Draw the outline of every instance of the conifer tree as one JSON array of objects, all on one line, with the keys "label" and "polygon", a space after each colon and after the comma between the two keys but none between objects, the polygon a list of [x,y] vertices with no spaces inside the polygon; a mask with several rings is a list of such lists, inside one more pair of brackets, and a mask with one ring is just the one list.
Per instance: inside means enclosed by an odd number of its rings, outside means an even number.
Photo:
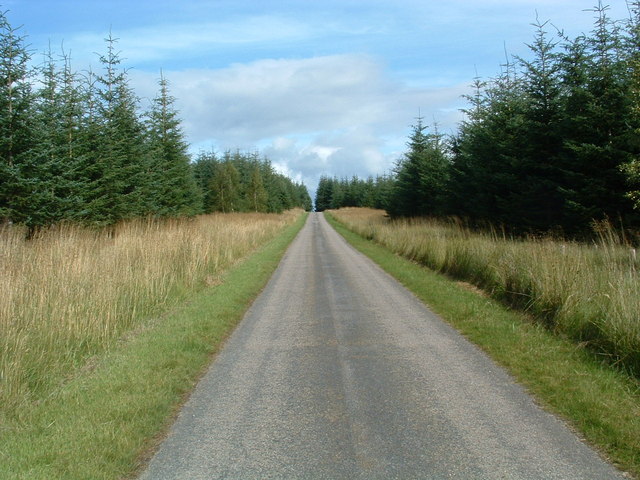
[{"label": "conifer tree", "polygon": [[626,195],[630,199],[634,202],[634,208],[640,211],[640,1],[635,0],[631,5],[631,12],[632,14],[627,26],[628,35],[627,40],[626,49],[628,53],[625,59],[628,66],[629,76],[631,108],[629,123],[630,123],[630,132],[629,139],[632,152],[632,157],[625,163],[621,167],[627,178],[629,190]]},{"label": "conifer tree", "polygon": [[231,160],[227,160],[216,164],[216,169],[213,177],[211,181],[210,187],[213,192],[213,200],[214,208],[224,213],[236,212],[240,210],[239,206],[241,198],[240,187],[240,176],[238,171]]},{"label": "conifer tree", "polygon": [[331,179],[326,176],[321,176],[318,187],[316,192],[315,205],[315,209],[318,213],[331,208],[331,201],[333,194],[333,183]]},{"label": "conifer tree", "polygon": [[443,213],[444,209],[445,190],[448,176],[449,165],[443,150],[442,139],[437,130],[432,134],[425,133],[427,128],[422,122],[422,117],[418,117],[417,124],[412,127],[412,132],[408,142],[409,150],[398,163],[396,169],[396,180],[389,212],[393,216],[410,216],[439,215]]},{"label": "conifer tree", "polygon": [[152,212],[162,216],[173,216],[194,215],[202,209],[202,200],[189,165],[189,157],[177,113],[173,106],[175,100],[169,93],[167,80],[162,75],[159,81],[159,91],[147,116],[148,156],[149,161],[147,179],[145,186],[145,196],[152,201]]},{"label": "conifer tree", "polygon": [[146,183],[149,179],[146,156],[144,152],[143,129],[137,114],[138,101],[129,86],[125,71],[118,70],[121,60],[116,48],[117,39],[110,34],[106,39],[107,53],[100,57],[104,72],[97,80],[101,88],[97,92],[99,102],[97,106],[97,124],[100,129],[100,140],[95,153],[95,166],[92,173],[93,181],[91,188],[92,194],[88,206],[89,220],[96,223],[111,224],[121,220],[151,213],[153,209],[149,198],[143,195],[148,189]]},{"label": "conifer tree", "polygon": [[251,210],[257,212],[265,212],[267,208],[268,195],[265,189],[259,166],[257,164],[252,167],[250,179],[247,188],[247,198],[251,206]]},{"label": "conifer tree", "polygon": [[522,89],[524,94],[522,108],[522,121],[517,139],[520,143],[519,152],[513,166],[514,174],[519,181],[511,190],[511,211],[520,212],[519,227],[526,230],[545,231],[563,223],[565,200],[563,194],[565,190],[566,176],[560,165],[559,159],[562,148],[562,138],[559,132],[562,119],[561,105],[560,65],[555,49],[556,43],[550,40],[545,29],[547,23],[536,20],[534,41],[528,46],[533,56],[532,60],[519,59],[522,70]]},{"label": "conifer tree", "polygon": [[26,48],[24,37],[20,35],[18,30],[11,26],[4,12],[0,12],[0,222],[5,223],[10,221],[25,222],[31,224],[29,200],[38,187],[38,174],[36,166],[27,155],[32,146],[33,136],[31,103],[32,93],[30,80],[31,74],[28,63],[32,57]]},{"label": "conifer tree", "polygon": [[33,163],[36,178],[32,179],[37,186],[29,197],[28,204],[23,209],[23,213],[27,212],[30,219],[28,223],[34,226],[48,225],[57,222],[66,216],[63,206],[65,196],[68,192],[66,169],[63,156],[64,146],[64,135],[62,119],[63,115],[61,96],[61,75],[55,62],[51,50],[46,53],[44,65],[41,70],[41,80],[42,86],[35,96],[33,116],[34,130],[33,145],[28,155]]}]

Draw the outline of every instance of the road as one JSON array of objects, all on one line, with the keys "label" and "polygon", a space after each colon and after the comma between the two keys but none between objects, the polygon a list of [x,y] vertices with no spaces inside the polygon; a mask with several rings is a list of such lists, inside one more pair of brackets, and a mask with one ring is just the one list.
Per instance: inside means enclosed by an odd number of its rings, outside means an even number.
[{"label": "road", "polygon": [[583,443],[557,418],[541,410],[512,378],[420,303],[415,297],[365,257],[350,247],[326,222],[322,214],[311,214],[260,297],[256,300],[182,410],[172,430],[140,479],[146,480],[249,479],[281,478],[286,479],[617,479],[624,478]]}]

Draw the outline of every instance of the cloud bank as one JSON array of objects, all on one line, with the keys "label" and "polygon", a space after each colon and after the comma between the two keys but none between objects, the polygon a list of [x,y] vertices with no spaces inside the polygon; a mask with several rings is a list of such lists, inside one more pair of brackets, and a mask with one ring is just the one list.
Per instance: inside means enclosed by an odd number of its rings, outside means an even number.
[{"label": "cloud bank", "polygon": [[[452,130],[461,116],[457,108],[462,104],[461,95],[467,91],[467,84],[443,88],[424,88],[412,87],[393,77],[379,60],[367,55],[350,54],[296,59],[266,59],[215,70],[194,70],[165,72],[182,118],[184,130],[194,150],[259,149],[282,170],[313,188],[322,174],[363,177],[388,172],[404,150],[407,133],[420,111],[432,117],[425,118],[425,123],[438,122],[442,131]],[[154,75],[133,71],[131,75],[137,91],[151,98],[155,87]]]}]

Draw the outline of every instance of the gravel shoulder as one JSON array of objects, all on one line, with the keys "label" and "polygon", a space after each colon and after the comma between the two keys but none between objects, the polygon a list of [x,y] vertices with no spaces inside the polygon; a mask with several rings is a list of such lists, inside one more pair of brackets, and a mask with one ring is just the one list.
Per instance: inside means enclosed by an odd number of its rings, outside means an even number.
[{"label": "gravel shoulder", "polygon": [[262,294],[257,299],[183,409],[169,435],[140,479],[256,479],[260,478],[393,479],[604,479],[625,478],[584,444],[558,419],[537,407],[531,397],[484,354],[436,316],[401,285],[350,246],[327,224],[322,214],[311,215]]}]

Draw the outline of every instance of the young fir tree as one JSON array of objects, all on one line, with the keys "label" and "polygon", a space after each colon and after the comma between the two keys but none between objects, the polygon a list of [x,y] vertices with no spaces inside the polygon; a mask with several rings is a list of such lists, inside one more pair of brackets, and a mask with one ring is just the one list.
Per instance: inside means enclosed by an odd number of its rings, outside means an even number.
[{"label": "young fir tree", "polygon": [[584,229],[588,229],[590,222],[594,219],[625,217],[629,212],[632,204],[624,197],[625,179],[620,167],[630,160],[628,129],[631,111],[631,97],[625,63],[622,59],[622,46],[619,28],[607,15],[607,8],[600,3],[593,10],[596,16],[594,28],[590,37],[582,37],[570,44],[566,51],[564,65],[569,66],[563,73],[565,81],[565,108],[561,135],[564,141],[564,153],[563,166],[569,173],[571,181],[567,187],[573,194],[570,199],[572,210],[581,216],[575,222]]},{"label": "young fir tree", "polygon": [[427,127],[422,123],[422,118],[419,116],[417,124],[413,126],[413,130],[408,142],[409,150],[398,164],[396,168],[396,182],[389,211],[390,215],[406,217],[432,215],[439,215],[443,213],[445,206],[445,192],[449,170],[449,164],[443,149],[441,136],[436,132],[430,135],[425,132]]},{"label": "young fir tree", "polygon": [[83,146],[83,119],[84,115],[82,94],[77,75],[71,68],[71,56],[63,52],[63,67],[60,77],[60,91],[58,97],[60,103],[61,143],[60,154],[63,166],[62,184],[59,188],[61,209],[63,219],[72,220],[80,218],[84,205],[83,193],[88,187],[87,179],[83,171],[83,159],[86,155],[85,149],[90,150]]},{"label": "young fir tree", "polygon": [[34,121],[34,143],[29,155],[33,159],[34,165],[38,173],[38,189],[31,194],[28,208],[31,224],[37,226],[52,224],[66,217],[64,209],[64,199],[68,192],[66,169],[64,154],[64,139],[63,116],[61,93],[61,76],[50,49],[45,56],[45,61],[40,73],[42,86],[35,96]]},{"label": "young fir tree", "polygon": [[37,166],[28,155],[33,143],[32,112],[32,96],[30,80],[31,73],[28,64],[31,57],[25,45],[25,39],[10,24],[5,13],[0,12],[0,224],[12,221],[31,223],[30,213],[33,209],[31,203],[32,196],[39,188],[39,174]]},{"label": "young fir tree", "polygon": [[247,198],[250,204],[251,210],[257,212],[266,212],[267,208],[268,195],[264,185],[264,184],[258,163],[252,167],[249,181],[246,192]]},{"label": "young fir tree", "polygon": [[627,25],[627,41],[625,46],[627,53],[625,60],[628,66],[630,90],[631,107],[629,140],[633,155],[621,168],[626,175],[629,189],[626,196],[633,201],[635,210],[640,210],[640,1],[635,0],[630,6],[632,15]]},{"label": "young fir tree", "polygon": [[536,29],[534,40],[528,47],[533,55],[533,60],[518,59],[522,70],[522,88],[524,93],[521,117],[522,120],[519,137],[520,144],[519,153],[513,166],[514,172],[520,182],[511,192],[511,209],[521,213],[520,228],[526,230],[545,231],[563,223],[565,175],[560,165],[559,159],[562,148],[562,138],[559,133],[562,117],[560,94],[561,88],[559,79],[560,65],[555,49],[557,43],[550,40],[545,29],[547,22],[542,23],[538,20],[533,25]]},{"label": "young fir tree", "polygon": [[[80,222],[93,224],[108,223],[100,218],[100,213],[95,207],[100,204],[100,198],[106,185],[103,179],[105,162],[100,160],[101,151],[105,150],[103,131],[103,124],[100,114],[99,82],[98,77],[91,69],[79,78],[77,86],[73,90],[78,97],[70,101],[70,108],[67,119],[71,143],[70,147],[74,160],[74,169],[73,173],[75,202],[79,207],[73,214],[73,219]],[[76,119],[73,111],[76,107],[75,101],[80,114]],[[75,80],[68,78],[71,86]]]},{"label": "young fir tree", "polygon": [[235,212],[240,211],[241,193],[240,176],[238,171],[231,160],[227,160],[216,164],[216,169],[210,184],[210,188],[213,193],[213,203],[214,209],[226,213]]},{"label": "young fir tree", "polygon": [[480,92],[481,101],[475,105],[473,114],[462,125],[453,146],[454,154],[452,173],[452,180],[449,185],[453,208],[452,213],[476,220],[508,225],[518,228],[521,224],[522,212],[512,208],[513,194],[521,189],[526,179],[521,177],[520,159],[526,94],[523,89],[522,79],[518,75],[512,64],[507,63],[506,68],[499,77],[488,82]]},{"label": "young fir tree", "polygon": [[318,213],[331,208],[331,201],[333,194],[333,181],[329,177],[325,176],[321,176],[316,192],[315,203],[315,209]]},{"label": "young fir tree", "polygon": [[162,75],[159,81],[159,93],[153,102],[151,110],[147,113],[147,136],[149,164],[148,179],[146,186],[146,198],[153,198],[153,212],[162,216],[176,216],[193,215],[199,213],[202,208],[202,200],[189,164],[189,158],[177,111],[173,107],[175,100],[169,93],[167,81]]},{"label": "young fir tree", "polygon": [[112,224],[120,220],[153,213],[152,200],[143,194],[150,191],[147,184],[149,178],[143,140],[143,128],[137,114],[138,101],[129,86],[125,71],[119,71],[120,58],[115,49],[117,40],[110,34],[106,40],[108,52],[100,58],[104,71],[103,75],[96,77],[101,88],[97,92],[99,101],[97,111],[97,124],[100,128],[99,141],[95,155],[95,164],[92,174],[91,197],[88,206],[89,221],[93,223]]}]

